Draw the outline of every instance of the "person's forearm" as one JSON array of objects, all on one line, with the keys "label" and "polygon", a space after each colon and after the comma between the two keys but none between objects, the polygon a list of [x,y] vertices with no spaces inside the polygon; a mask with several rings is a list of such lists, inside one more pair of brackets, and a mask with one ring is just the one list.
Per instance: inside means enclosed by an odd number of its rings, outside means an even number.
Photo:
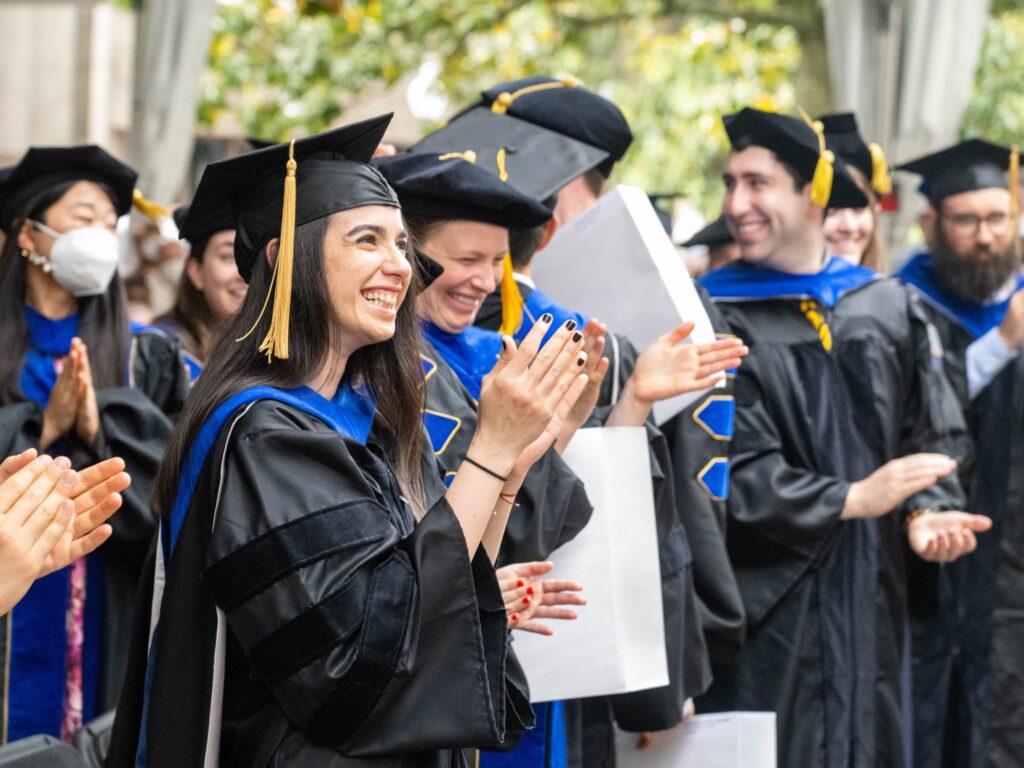
[{"label": "person's forearm", "polygon": [[[446,494],[446,499],[452,508],[463,530],[470,558],[474,556],[499,507],[499,496],[516,459],[508,455],[508,451],[473,441],[465,455],[486,469],[468,461],[462,461]],[[503,515],[507,522],[507,508]],[[501,528],[503,534],[504,525],[502,521]],[[497,542],[500,547],[500,535]]]},{"label": "person's forearm", "polygon": [[496,562],[510,515],[514,506],[515,498],[522,484],[522,479],[511,478],[508,482],[504,484],[494,507],[493,512],[482,538],[482,543],[492,564]]},{"label": "person's forearm", "polygon": [[607,427],[620,426],[642,426],[645,422],[653,407],[653,403],[639,400],[635,395],[632,378],[626,381],[622,394],[605,423]]}]

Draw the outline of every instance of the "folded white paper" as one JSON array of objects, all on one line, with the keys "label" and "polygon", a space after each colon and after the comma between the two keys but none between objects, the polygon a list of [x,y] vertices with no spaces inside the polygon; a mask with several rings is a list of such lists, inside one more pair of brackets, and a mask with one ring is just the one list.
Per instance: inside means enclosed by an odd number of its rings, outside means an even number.
[{"label": "folded white paper", "polygon": [[776,717],[774,712],[729,712],[696,716],[668,731],[656,733],[653,745],[643,750],[636,749],[638,734],[618,731],[616,735],[616,758],[618,768],[776,768]]},{"label": "folded white paper", "polygon": [[577,609],[578,620],[549,622],[555,633],[550,637],[515,631],[513,647],[527,674],[532,701],[537,702],[622,693],[667,685],[668,678],[661,597],[661,582],[650,464],[645,429],[637,427],[580,429],[562,456],[584,483],[594,510],[591,520],[576,538],[555,551],[550,558],[556,566],[549,577],[581,581],[588,604]]},{"label": "folded white paper", "polygon": [[[605,322],[612,331],[625,336],[641,351],[657,338],[684,322],[695,322],[695,327],[688,341],[702,345],[714,341],[714,330],[682,259],[666,234],[646,193],[637,187],[619,185],[601,197],[596,204],[559,229],[550,243],[533,258],[531,274],[538,287],[557,301],[577,311]],[[654,405],[654,418],[660,425],[698,399],[702,393],[688,393]]]}]

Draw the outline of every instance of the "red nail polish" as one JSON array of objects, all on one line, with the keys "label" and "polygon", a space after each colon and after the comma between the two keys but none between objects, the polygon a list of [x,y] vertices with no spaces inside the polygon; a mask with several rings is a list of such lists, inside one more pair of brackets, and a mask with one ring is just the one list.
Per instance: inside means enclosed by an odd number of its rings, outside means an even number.
[{"label": "red nail polish", "polygon": [[523,604],[528,606],[531,602],[531,601],[530,597],[527,596],[522,599]]},{"label": "red nail polish", "polygon": [[532,586],[527,588],[527,594],[529,595],[533,595],[535,591],[533,587]]},{"label": "red nail polish", "polygon": [[516,586],[522,588],[525,584],[525,582],[521,579],[520,579],[516,581]]},{"label": "red nail polish", "polygon": [[518,618],[517,614],[511,614],[510,619],[514,622],[518,620]]}]

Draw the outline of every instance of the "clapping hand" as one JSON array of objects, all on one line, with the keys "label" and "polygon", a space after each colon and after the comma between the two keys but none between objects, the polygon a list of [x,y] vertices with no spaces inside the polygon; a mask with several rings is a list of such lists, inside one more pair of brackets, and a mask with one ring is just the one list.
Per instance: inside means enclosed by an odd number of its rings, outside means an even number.
[{"label": "clapping hand", "polygon": [[552,570],[553,562],[531,562],[509,565],[497,570],[497,574],[508,616],[509,628],[550,636],[554,631],[539,620],[574,620],[578,615],[572,610],[561,606],[572,605],[581,606],[586,604],[585,598],[578,594],[584,587],[575,581],[540,578]]},{"label": "clapping hand", "polygon": [[976,533],[988,531],[992,525],[991,519],[985,516],[970,514],[961,511],[935,512],[926,511],[912,518],[907,527],[908,540],[913,551],[925,561],[945,563],[952,562],[960,557],[973,551],[977,546]]},{"label": "clapping hand", "polygon": [[110,459],[77,473],[70,468],[70,461],[64,457],[37,456],[33,448],[0,463],[0,614],[6,613],[28,590],[34,580],[53,572],[92,552],[112,534],[112,527],[105,522],[121,505],[120,491],[131,483],[121,459]]},{"label": "clapping hand", "polygon": [[77,337],[72,340],[70,352],[61,360],[56,381],[50,393],[48,405],[44,412],[42,432],[40,443],[44,449],[73,430],[89,446],[94,446],[99,427],[99,413],[87,349],[83,341]]},{"label": "clapping hand", "polygon": [[689,392],[698,391],[713,386],[722,380],[725,371],[740,366],[741,360],[749,351],[740,339],[732,337],[720,339],[708,344],[683,344],[696,326],[691,322],[686,322],[667,333],[654,342],[639,356],[631,380],[634,395],[640,402],[653,403]]}]

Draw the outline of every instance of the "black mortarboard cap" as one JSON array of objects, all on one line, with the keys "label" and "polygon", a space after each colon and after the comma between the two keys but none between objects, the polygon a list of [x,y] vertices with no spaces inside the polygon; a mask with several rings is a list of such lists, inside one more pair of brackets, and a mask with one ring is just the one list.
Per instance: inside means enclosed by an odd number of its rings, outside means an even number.
[{"label": "black mortarboard cap", "polygon": [[[211,164],[205,170],[181,229],[181,237],[192,240],[223,229],[236,228],[235,255],[240,274],[248,282],[256,256],[281,233],[285,174],[290,152],[290,143],[271,146]],[[294,141],[293,153],[297,168],[295,178],[295,227],[343,210],[366,205],[399,206],[398,198],[379,172],[367,164],[392,118],[388,114]]]},{"label": "black mortarboard cap", "polygon": [[1015,205],[1017,196],[1017,179],[1007,178],[1008,170],[1012,178],[1016,173],[1015,150],[980,139],[971,139],[900,165],[895,169],[915,173],[924,177],[921,190],[934,205],[946,197],[967,192],[991,188],[1008,188]]},{"label": "black mortarboard cap", "polygon": [[492,224],[509,229],[527,229],[541,225],[551,218],[552,212],[538,200],[478,166],[476,153],[470,151],[437,154],[433,152],[410,152],[375,159],[373,163],[397,192],[405,216],[447,220],[469,220]]},{"label": "black mortarboard cap", "polygon": [[476,167],[486,170],[542,202],[574,179],[597,166],[609,156],[606,151],[530,122],[505,114],[498,114],[484,107],[475,107],[455,118],[444,127],[427,136],[412,147],[409,152],[426,152],[438,155],[470,149],[476,153]]},{"label": "black mortarboard cap", "polygon": [[688,240],[682,244],[682,247],[688,248],[698,246],[714,247],[732,242],[734,238],[728,230],[724,217],[725,216],[721,216],[695,234]]},{"label": "black mortarboard cap", "polygon": [[501,83],[482,92],[482,104],[493,111],[514,116],[606,151],[609,156],[596,167],[606,177],[610,174],[614,165],[624,154],[632,142],[633,135],[625,118],[617,106],[610,101],[578,85],[575,78],[556,79],[542,76],[535,76]]},{"label": "black mortarboard cap", "polygon": [[823,126],[827,147],[849,165],[858,169],[877,194],[888,194],[892,190],[885,156],[879,144],[866,142],[861,135],[854,112],[827,114],[818,118]]},{"label": "black mortarboard cap", "polygon": [[10,171],[9,175],[0,182],[0,229],[6,231],[14,217],[28,212],[21,210],[29,200],[42,191],[64,182],[85,180],[105,184],[114,194],[113,202],[118,216],[130,211],[137,174],[132,168],[118,160],[96,145],[85,145],[72,147],[32,147]]},{"label": "black mortarboard cap", "polygon": [[828,164],[822,149],[823,140],[808,121],[786,115],[747,107],[722,119],[732,145],[741,141],[768,149],[794,168],[812,184],[812,199],[824,207],[845,208],[861,208],[869,205],[866,196],[846,169],[845,163],[837,156],[831,164],[833,171],[831,184],[827,184],[827,178],[822,172]]},{"label": "black mortarboard cap", "polygon": [[[411,152],[375,159],[374,163],[398,192],[404,215],[429,219],[478,221],[510,229],[528,229],[540,226],[551,218],[552,212],[538,200],[477,165],[477,154],[471,150],[464,152]],[[514,282],[510,257],[507,252],[503,261],[501,285],[502,305],[501,333],[512,334],[522,321],[522,298]]]}]

